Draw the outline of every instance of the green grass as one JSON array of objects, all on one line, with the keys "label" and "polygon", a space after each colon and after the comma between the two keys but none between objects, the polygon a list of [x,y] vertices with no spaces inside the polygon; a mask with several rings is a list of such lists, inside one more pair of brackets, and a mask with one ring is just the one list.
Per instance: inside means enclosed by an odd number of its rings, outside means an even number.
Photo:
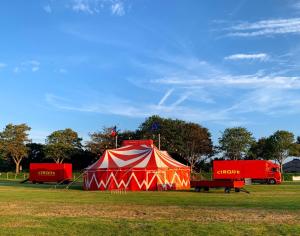
[{"label": "green grass", "polygon": [[82,191],[80,183],[74,186],[70,190],[60,189],[55,189],[49,184],[20,184],[14,181],[0,181],[0,235],[142,235],[272,235],[300,235],[300,183],[287,182],[281,185],[254,185],[245,187],[252,193],[236,193],[224,194],[223,190],[213,190],[207,193],[198,193],[190,191],[174,192],[136,192],[118,193],[114,192]]}]

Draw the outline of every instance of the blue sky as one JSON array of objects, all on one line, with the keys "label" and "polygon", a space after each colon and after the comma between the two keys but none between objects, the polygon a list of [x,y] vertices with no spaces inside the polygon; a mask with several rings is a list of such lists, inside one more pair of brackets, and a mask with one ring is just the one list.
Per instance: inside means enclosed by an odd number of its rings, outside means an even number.
[{"label": "blue sky", "polygon": [[88,133],[99,130],[104,126],[116,125],[121,129],[136,129],[145,118],[153,114],[196,122],[210,129],[215,141],[226,127],[243,126],[249,129],[256,138],[269,135],[279,129],[286,129],[300,135],[298,127],[300,108],[300,1],[263,0],[219,1],[134,0],[43,0],[39,1],[5,0],[1,1],[0,14],[1,41],[0,46],[0,126],[2,130],[7,123],[26,123],[32,127],[31,138],[37,142],[42,142],[52,131],[69,127],[77,131],[83,139],[88,139]]}]

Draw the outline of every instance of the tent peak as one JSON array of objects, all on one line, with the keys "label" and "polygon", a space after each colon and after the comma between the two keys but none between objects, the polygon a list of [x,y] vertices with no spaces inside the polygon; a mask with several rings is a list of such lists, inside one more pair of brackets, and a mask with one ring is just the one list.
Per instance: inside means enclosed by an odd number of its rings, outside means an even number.
[{"label": "tent peak", "polygon": [[153,140],[151,139],[147,139],[149,140],[125,140],[122,142],[122,146],[126,146],[130,145],[137,146],[145,145],[151,147],[153,147]]}]

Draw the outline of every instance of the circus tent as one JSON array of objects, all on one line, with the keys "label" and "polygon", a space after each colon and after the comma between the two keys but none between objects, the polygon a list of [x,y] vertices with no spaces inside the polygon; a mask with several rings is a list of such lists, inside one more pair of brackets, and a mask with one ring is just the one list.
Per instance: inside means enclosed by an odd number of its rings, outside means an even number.
[{"label": "circus tent", "polygon": [[158,150],[153,144],[153,140],[129,140],[123,142],[123,146],[116,149],[106,150],[100,159],[90,166],[86,168],[84,175],[84,184],[83,188],[86,190],[130,190],[134,191],[145,190],[175,190],[190,189],[190,168],[173,159],[167,152]]}]

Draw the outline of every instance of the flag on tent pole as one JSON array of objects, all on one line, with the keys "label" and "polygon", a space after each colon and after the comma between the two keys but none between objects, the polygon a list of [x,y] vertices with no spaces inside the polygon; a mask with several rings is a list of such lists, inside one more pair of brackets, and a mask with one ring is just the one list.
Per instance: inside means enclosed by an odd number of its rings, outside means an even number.
[{"label": "flag on tent pole", "polygon": [[[154,132],[158,131],[160,127],[159,123],[157,122],[153,122],[151,126],[151,131]],[[158,134],[158,147],[160,151],[161,142],[160,131]]]},{"label": "flag on tent pole", "polygon": [[159,123],[157,122],[153,122],[151,126],[151,131],[157,131],[159,128]]},{"label": "flag on tent pole", "polygon": [[118,137],[117,128],[118,127],[114,126],[111,131],[111,136],[114,137],[115,137],[115,148],[119,147],[118,146],[117,144],[118,142]]},{"label": "flag on tent pole", "polygon": [[117,136],[117,128],[115,125],[111,130],[111,136],[113,137]]}]

